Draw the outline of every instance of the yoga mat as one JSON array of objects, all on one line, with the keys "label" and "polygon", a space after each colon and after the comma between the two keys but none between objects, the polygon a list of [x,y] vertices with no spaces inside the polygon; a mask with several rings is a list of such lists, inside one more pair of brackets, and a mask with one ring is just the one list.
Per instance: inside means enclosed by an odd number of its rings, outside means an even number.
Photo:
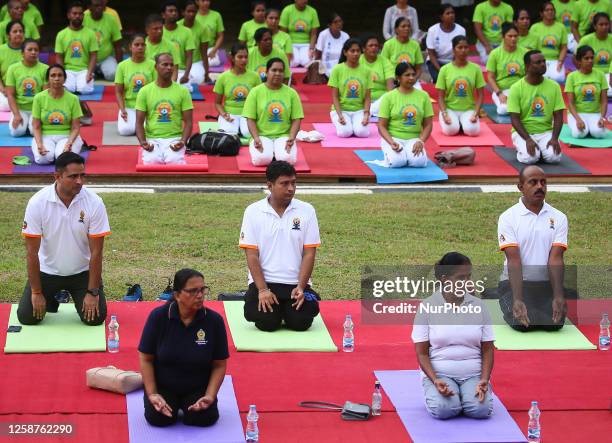
[{"label": "yoga mat", "polygon": [[102,145],[109,146],[138,146],[140,145],[136,136],[122,136],[118,134],[117,129],[117,121],[107,121],[102,124],[103,126]]},{"label": "yoga mat", "polygon": [[192,100],[197,101],[204,101],[205,99],[203,95],[198,86],[198,85],[193,84],[192,86],[193,88],[191,92],[191,94]]},{"label": "yoga mat", "polygon": [[567,71],[572,71],[576,70],[575,63],[574,65],[573,59],[574,55],[573,54],[569,54],[565,56],[564,63],[563,63],[566,70]]},{"label": "yoga mat", "polygon": [[[536,164],[547,174],[556,175],[572,175],[589,174],[591,173],[575,161],[563,153],[561,162],[557,164],[544,163],[540,161]],[[498,155],[518,171],[521,171],[526,165],[517,161],[515,148],[495,146],[494,149]]]},{"label": "yoga mat", "polygon": [[401,370],[399,371],[375,371],[375,375],[395,407],[399,416],[410,436],[415,443],[471,443],[484,442],[491,443],[496,442],[511,443],[526,442],[526,439],[517,425],[497,396],[493,393],[493,415],[487,419],[478,420],[461,416],[447,420],[438,420],[430,416],[425,407],[420,370]]},{"label": "yoga mat", "polygon": [[208,156],[199,154],[189,155],[185,155],[186,164],[144,164],[142,160],[142,148],[140,148],[138,156],[138,162],[136,166],[136,172],[167,172],[171,173],[184,172],[208,172]]},{"label": "yoga mat", "polygon": [[567,317],[564,327],[557,331],[532,331],[525,333],[516,331],[506,324],[498,300],[484,300],[491,314],[495,336],[495,345],[497,349],[502,350],[591,350],[596,348]]},{"label": "yoga mat", "polygon": [[[13,165],[13,174],[53,174],[55,170],[54,164],[45,165],[41,165],[34,163],[34,158],[31,147],[23,147],[20,155],[26,156],[30,158],[31,164],[28,166],[23,166]],[[79,155],[80,155],[85,159],[86,163],[88,159],[90,151],[86,150],[82,150]]]},{"label": "yoga mat", "polygon": [[0,122],[9,122],[9,121],[12,116],[12,112],[8,111],[2,111],[4,112],[0,112]]},{"label": "yoga mat", "polygon": [[[242,147],[236,159],[238,166],[240,172],[251,173],[265,173],[266,169],[266,166],[255,166],[252,164],[250,152],[248,147]],[[297,150],[297,161],[294,166],[297,173],[307,173],[311,171],[310,167],[306,161],[303,150],[298,143]]]},{"label": "yoga mat", "polygon": [[94,90],[92,93],[88,94],[77,94],[78,98],[79,96],[80,101],[101,101],[104,91],[105,86],[96,84],[95,86],[94,84]]},{"label": "yoga mat", "polygon": [[226,375],[218,394],[219,419],[214,425],[207,427],[185,426],[180,416],[175,425],[164,427],[156,427],[149,425],[144,416],[143,390],[134,391],[126,395],[128,417],[129,439],[130,443],[172,442],[191,443],[209,442],[220,443],[235,443],[244,442],[244,437],[241,417],[239,412],[231,376]]},{"label": "yoga mat", "polygon": [[32,136],[12,137],[9,132],[8,123],[4,124],[0,124],[0,147],[20,147],[31,146],[32,142]]},{"label": "yoga mat", "polygon": [[221,48],[218,52],[219,57],[220,61],[220,65],[218,66],[209,66],[209,73],[221,73],[228,69],[227,65],[227,61],[228,61],[226,52],[222,49]]},{"label": "yoga mat", "polygon": [[440,124],[436,120],[434,123],[432,133],[431,135],[439,146],[456,146],[460,147],[469,146],[492,146],[501,145],[502,143],[497,136],[485,122],[481,118],[480,123],[480,133],[478,136],[472,137],[460,134],[455,136],[447,136],[442,133]]},{"label": "yoga mat", "polygon": [[574,138],[568,125],[564,124],[562,130],[560,134],[560,141],[570,145],[583,147],[588,148],[612,148],[612,132],[607,128],[607,135],[604,139],[599,139],[590,137],[582,138]]},{"label": "yoga mat", "polygon": [[429,182],[447,180],[448,176],[443,170],[432,161],[428,160],[427,166],[423,168],[406,167],[400,168],[389,168],[368,162],[373,161],[380,161],[384,160],[384,153],[380,150],[358,150],[354,152],[372,171],[376,176],[377,184],[417,183]]},{"label": "yoga mat", "polygon": [[370,136],[366,138],[353,137],[345,138],[337,137],[334,125],[331,123],[314,123],[313,125],[314,129],[322,133],[325,137],[321,142],[322,147],[327,148],[348,148],[352,149],[359,148],[373,148],[380,149],[381,141],[376,124],[369,124],[370,132]]},{"label": "yoga mat", "polygon": [[[199,125],[199,130],[201,133],[206,132],[209,130],[216,131],[218,131],[218,122],[214,121],[202,121],[198,123]],[[250,140],[250,136],[249,138],[244,137],[240,137],[240,140],[241,146],[248,146]]]},{"label": "yoga mat", "polygon": [[495,104],[483,104],[483,108],[489,118],[493,121],[498,124],[511,124],[511,119],[509,115],[498,115],[496,108],[497,108]]},{"label": "yoga mat", "polygon": [[[98,326],[88,326],[82,323],[72,303],[60,304],[57,313],[47,313],[43,321],[37,325],[22,325],[21,331],[17,333],[7,333],[4,353],[37,353],[60,352],[92,352],[99,351],[104,352],[106,348],[105,323]],[[8,325],[20,325],[17,316],[17,304],[12,304]]]},{"label": "yoga mat", "polygon": [[271,333],[258,330],[253,323],[247,322],[244,317],[244,301],[227,301],[223,303],[227,320],[233,341],[238,351],[271,352],[337,352],[337,348],[332,340],[320,314],[315,317],[312,325],[306,332],[293,331],[283,328]]}]

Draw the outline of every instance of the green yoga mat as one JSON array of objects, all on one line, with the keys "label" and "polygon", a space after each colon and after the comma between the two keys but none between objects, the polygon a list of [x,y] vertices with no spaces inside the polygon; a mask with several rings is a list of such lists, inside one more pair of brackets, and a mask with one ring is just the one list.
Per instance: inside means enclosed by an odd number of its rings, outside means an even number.
[{"label": "green yoga mat", "polygon": [[23,326],[19,333],[6,333],[5,353],[38,353],[61,352],[85,352],[106,351],[105,327],[104,323],[98,326],[88,326],[82,323],[72,303],[60,304],[58,313],[47,313],[43,321],[39,325],[21,325],[17,317],[17,304],[12,304],[8,325],[19,325]]},{"label": "green yoga mat", "polygon": [[311,327],[306,331],[301,332],[288,330],[283,328],[274,332],[266,332],[258,330],[253,323],[247,322],[244,318],[243,307],[244,301],[224,301],[224,307],[227,320],[235,346],[238,351],[271,352],[337,352],[337,348],[333,342],[320,314],[315,318]]},{"label": "green yoga mat", "polygon": [[590,137],[582,138],[576,138],[572,137],[571,132],[569,126],[565,124],[563,127],[559,137],[561,141],[565,143],[570,145],[583,147],[588,148],[612,148],[612,131],[607,130],[607,137],[602,139],[598,139]]},{"label": "green yoga mat", "polygon": [[[216,131],[218,130],[218,123],[216,122],[199,122],[199,129],[201,133],[209,130]],[[240,138],[241,146],[248,146],[248,145],[250,141],[250,137],[248,138],[242,137]]]},{"label": "green yoga mat", "polygon": [[495,345],[498,350],[590,350],[596,348],[567,317],[563,328],[558,331],[551,332],[543,331],[533,331],[524,333],[514,330],[504,322],[501,309],[498,300],[484,300],[487,306],[491,315],[495,337]]}]

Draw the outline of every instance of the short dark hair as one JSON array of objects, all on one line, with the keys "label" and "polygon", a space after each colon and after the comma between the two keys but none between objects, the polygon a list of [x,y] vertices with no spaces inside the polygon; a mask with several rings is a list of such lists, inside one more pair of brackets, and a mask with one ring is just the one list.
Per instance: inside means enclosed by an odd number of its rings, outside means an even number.
[{"label": "short dark hair", "polygon": [[154,58],[155,64],[156,65],[158,65],[159,61],[159,59],[163,56],[169,56],[171,59],[172,57],[173,64],[177,64],[178,63],[174,61],[172,54],[171,54],[167,52],[161,52],[163,53],[156,54]]},{"label": "short dark hair", "polygon": [[203,274],[193,269],[189,268],[185,268],[176,272],[174,276],[173,283],[173,291],[178,293],[184,289],[186,285],[188,280],[194,277],[199,277],[204,279]]},{"label": "short dark hair", "polygon": [[523,7],[520,7],[515,10],[513,19],[514,21],[518,21],[521,12],[523,11],[527,12],[528,17],[531,19],[531,17],[530,13],[528,9]]},{"label": "short dark hair", "polygon": [[275,12],[280,15],[280,10],[276,8],[268,8],[266,11],[265,15],[266,19],[271,13]]},{"label": "short dark hair", "polygon": [[246,45],[246,44],[239,42],[235,42],[232,46],[230,50],[230,56],[235,57],[239,51],[244,50],[248,53],[248,49]]},{"label": "short dark hair", "polygon": [[187,0],[184,2],[183,9],[184,11],[188,6],[193,5],[197,8],[199,7],[196,4],[195,0]]},{"label": "short dark hair", "polygon": [[329,15],[328,20],[328,25],[331,25],[334,21],[336,18],[340,18],[342,21],[342,17],[336,12],[333,12]]},{"label": "short dark hair", "polygon": [[502,36],[505,36],[510,30],[514,30],[518,32],[518,28],[517,27],[514,23],[510,22],[506,22],[502,24],[501,30]]},{"label": "short dark hair", "polygon": [[145,22],[145,29],[147,28],[154,23],[162,23],[163,25],[163,20],[161,16],[158,14],[151,14],[146,17]]},{"label": "short dark hair", "polygon": [[129,43],[132,44],[137,38],[141,38],[146,41],[146,35],[142,33],[134,33],[129,40]]},{"label": "short dark hair", "polygon": [[294,166],[289,163],[285,161],[278,161],[274,160],[268,165],[266,169],[266,181],[274,183],[280,176],[287,176],[291,177],[297,175]]},{"label": "short dark hair", "polygon": [[532,56],[537,54],[541,54],[541,51],[536,49],[535,50],[531,50],[524,54],[524,61],[525,67],[526,67],[531,64],[531,58]]},{"label": "short dark hair", "polygon": [[463,41],[467,42],[468,41],[466,36],[464,35],[456,35],[452,40],[452,48],[454,49]]},{"label": "short dark hair", "polygon": [[454,13],[454,8],[451,4],[447,3],[442,3],[439,8],[439,16],[441,19],[441,16],[445,13],[447,9],[452,9]]},{"label": "short dark hair", "polygon": [[362,50],[365,50],[365,48],[370,40],[376,40],[380,45],[380,41],[379,38],[376,34],[372,33],[368,33],[364,35],[363,35],[361,39],[361,46]]},{"label": "short dark hair", "polygon": [[65,170],[69,164],[80,164],[84,165],[85,161],[83,157],[76,153],[71,151],[66,151],[68,152],[64,152],[57,157],[55,163],[55,171],[58,172]]},{"label": "short dark hair", "polygon": [[85,7],[84,4],[82,2],[78,1],[73,1],[68,5],[67,12],[70,12],[73,8],[78,7],[82,8],[84,11]]},{"label": "short dark hair", "polygon": [[519,175],[519,183],[524,183],[526,178],[527,171],[532,168],[536,168],[543,172],[544,173],[543,169],[536,165],[530,165],[525,166],[520,170]]},{"label": "short dark hair", "polygon": [[286,67],[285,63],[281,58],[277,57],[274,57],[269,60],[268,61],[266,65],[266,73],[271,68],[274,63],[278,63],[277,62],[282,64],[284,69],[286,69]]},{"label": "short dark hair", "polygon": [[260,28],[255,31],[254,35],[254,39],[256,43],[260,43],[266,33],[270,33],[271,37],[272,35],[272,31],[269,29],[265,27],[264,28]]},{"label": "short dark hair", "polygon": [[467,256],[462,254],[458,252],[449,252],[444,255],[434,266],[434,273],[437,280],[441,280],[443,276],[449,276],[454,274],[459,266],[471,265],[471,260]]},{"label": "short dark hair", "polygon": [[163,13],[165,12],[167,8],[171,6],[175,6],[178,10],[178,5],[177,1],[173,0],[164,0],[166,1],[162,2],[160,12]]},{"label": "short dark hair", "polygon": [[582,45],[576,50],[576,54],[575,55],[577,60],[579,61],[583,59],[587,54],[588,52],[592,52],[594,55],[594,50],[591,46],[587,45]]},{"label": "short dark hair", "polygon": [[6,24],[5,33],[8,37],[8,35],[12,29],[16,24],[19,24],[22,28],[25,34],[25,26],[21,20],[12,20]]},{"label": "short dark hair", "polygon": [[251,7],[250,11],[253,13],[257,6],[262,5],[263,5],[265,10],[266,6],[266,2],[262,0],[255,0],[251,2]]},{"label": "short dark hair", "polygon": [[67,77],[66,71],[63,65],[56,63],[52,65],[47,69],[45,77],[47,81],[48,82],[50,74],[50,71],[55,68],[57,68],[61,70],[63,72],[64,78],[68,78]]},{"label": "short dark hair", "polygon": [[400,63],[396,65],[395,72],[395,77],[399,77],[405,73],[409,69],[415,72],[416,74],[416,69],[414,65],[410,63]]},{"label": "short dark hair", "polygon": [[26,38],[22,44],[21,48],[22,52],[24,51],[27,45],[33,43],[37,45],[40,49],[40,44],[37,40],[30,38]]},{"label": "short dark hair", "polygon": [[397,18],[394,24],[394,30],[397,30],[401,24],[402,22],[406,21],[411,25],[410,21],[407,17],[403,16]]}]

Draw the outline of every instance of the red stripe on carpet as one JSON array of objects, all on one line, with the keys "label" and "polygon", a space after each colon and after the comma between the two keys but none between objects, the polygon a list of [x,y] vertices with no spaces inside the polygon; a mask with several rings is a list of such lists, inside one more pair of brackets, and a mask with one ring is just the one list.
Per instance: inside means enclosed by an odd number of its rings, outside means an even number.
[{"label": "red stripe on carpet", "polygon": [[[566,443],[589,442],[600,442],[609,441],[612,431],[612,424],[611,413],[608,411],[543,411],[540,418],[541,424],[542,442]],[[526,435],[528,420],[527,412],[511,412],[511,415]]]},{"label": "red stripe on carpet", "polygon": [[612,149],[600,149],[586,148],[568,147],[564,146],[563,153],[575,160],[586,169],[590,171],[592,176],[612,176]]},{"label": "red stripe on carpet", "polygon": [[21,155],[22,149],[21,147],[2,147],[0,150],[0,174],[9,174],[9,175],[13,173],[13,169],[12,158],[15,156]]}]

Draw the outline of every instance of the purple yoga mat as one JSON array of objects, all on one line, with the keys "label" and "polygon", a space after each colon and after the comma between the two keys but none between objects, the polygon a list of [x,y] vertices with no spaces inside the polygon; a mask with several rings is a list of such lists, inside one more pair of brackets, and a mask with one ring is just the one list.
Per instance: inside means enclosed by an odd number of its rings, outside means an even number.
[{"label": "purple yoga mat", "polygon": [[[25,166],[13,165],[13,174],[53,174],[55,170],[54,164],[46,165],[41,165],[34,163],[34,159],[31,147],[23,147],[20,155],[29,157],[31,161],[31,165]],[[89,151],[85,150],[80,152],[80,155],[87,161]]]},{"label": "purple yoga mat", "polygon": [[226,65],[227,65],[228,60],[226,52],[224,50],[220,49],[218,52],[220,61],[221,62],[219,66],[209,66],[209,72],[214,73],[222,73],[228,69]]},{"label": "purple yoga mat", "polygon": [[163,428],[150,426],[146,421],[144,417],[143,390],[137,390],[126,395],[128,416],[129,438],[130,443],[174,442],[187,443],[199,443],[203,442],[212,443],[236,443],[245,441],[241,418],[239,412],[231,377],[227,374],[218,394],[218,405],[220,418],[215,425],[206,428],[183,425],[179,418],[175,425]]},{"label": "purple yoga mat", "polygon": [[570,72],[576,70],[576,68],[573,61],[573,57],[575,57],[571,54],[569,54],[565,57],[564,62],[564,66],[566,70],[566,71]]},{"label": "purple yoga mat", "polygon": [[437,420],[430,416],[425,407],[421,379],[421,373],[417,370],[400,370],[396,371],[375,371],[375,375],[380,382],[387,395],[391,400],[401,420],[413,441],[417,443],[479,443],[483,442],[498,443],[522,443],[527,441],[523,434],[499,399],[493,393],[493,415],[488,419],[478,420],[461,416],[447,420]]}]

